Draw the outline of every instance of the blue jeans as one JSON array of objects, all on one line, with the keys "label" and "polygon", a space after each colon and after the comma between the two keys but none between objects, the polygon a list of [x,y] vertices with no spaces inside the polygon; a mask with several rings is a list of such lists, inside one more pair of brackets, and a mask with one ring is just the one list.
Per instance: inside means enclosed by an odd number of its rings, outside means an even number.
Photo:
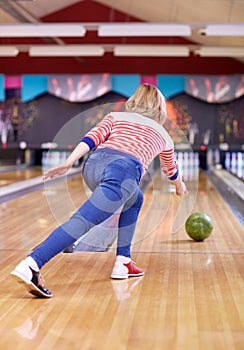
[{"label": "blue jeans", "polygon": [[69,220],[54,230],[47,239],[30,254],[40,268],[53,257],[68,247],[93,227],[103,222],[119,211],[117,251],[117,255],[122,255],[130,258],[130,248],[138,217],[143,201],[143,194],[138,186],[142,175],[142,167],[140,162],[132,156],[105,148],[91,153],[88,157],[83,168],[83,176],[88,186],[93,192],[89,199],[75,212]]}]

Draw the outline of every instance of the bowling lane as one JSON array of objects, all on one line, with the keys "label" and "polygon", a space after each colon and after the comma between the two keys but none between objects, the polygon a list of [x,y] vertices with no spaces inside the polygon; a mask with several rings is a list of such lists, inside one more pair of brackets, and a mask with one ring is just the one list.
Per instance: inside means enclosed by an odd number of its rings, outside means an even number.
[{"label": "bowling lane", "polygon": [[[22,285],[18,284],[9,277],[10,272],[20,260],[25,256],[56,227],[57,222],[53,215],[53,208],[46,200],[44,188],[0,205],[1,257],[1,280],[4,287],[1,291],[0,306],[1,310],[0,323],[2,334],[0,341],[0,348],[13,349],[41,349],[50,348],[66,349],[71,346],[75,349],[95,349],[114,349],[157,350],[163,348],[167,350],[177,349],[202,350],[226,349],[231,350],[241,349],[243,342],[243,321],[242,316],[243,294],[243,229],[240,224],[204,173],[200,173],[200,181],[188,183],[189,192],[187,201],[182,203],[180,198],[176,197],[168,183],[156,175],[154,183],[146,189],[142,214],[147,220],[140,221],[136,235],[138,241],[133,244],[132,255],[137,264],[145,270],[145,277],[118,281],[111,280],[110,275],[116,251],[112,248],[107,252],[76,252],[72,254],[59,254],[42,269],[46,285],[52,290],[54,297],[50,300],[38,300],[26,292]],[[185,233],[183,227],[176,231],[180,221],[190,211],[204,211],[211,215],[214,222],[214,232],[205,242],[194,242]],[[86,198],[79,178],[72,178],[67,184],[70,198],[76,207]],[[55,189],[48,189],[61,213],[68,215],[66,205],[60,205],[64,188],[60,181]],[[177,208],[180,213],[177,221]]]},{"label": "bowling lane", "polygon": [[[5,202],[22,196],[33,191],[37,191],[43,187],[42,173],[43,173],[41,166],[36,166],[31,168],[21,169],[17,169],[13,171],[6,172],[6,171],[0,172],[0,204]],[[81,167],[73,167],[66,176],[69,178],[75,176],[79,176],[81,171]],[[61,181],[58,178],[57,181]]]},{"label": "bowling lane", "polygon": [[12,169],[8,171],[7,167],[1,169],[3,170],[2,172],[0,167],[0,187],[6,186],[22,181],[31,179],[41,175],[42,171],[41,166],[35,166],[37,167],[23,168],[25,169],[18,168],[14,169],[10,168],[8,169]]},{"label": "bowling lane", "polygon": [[[164,183],[160,180],[159,176],[155,177],[154,185],[151,187],[151,191],[147,191],[144,207],[139,221],[134,239],[134,251],[138,252],[185,253],[195,253],[208,254],[211,260],[212,254],[244,254],[244,229],[240,222],[228,206],[205,173],[200,172],[199,177],[199,182],[188,182],[187,185],[189,191],[188,195],[183,198],[179,198],[172,193],[168,193]],[[196,242],[189,238],[185,231],[184,224],[187,217],[193,212],[203,212],[207,214],[212,218],[214,225],[213,231],[209,238],[202,242]]]}]

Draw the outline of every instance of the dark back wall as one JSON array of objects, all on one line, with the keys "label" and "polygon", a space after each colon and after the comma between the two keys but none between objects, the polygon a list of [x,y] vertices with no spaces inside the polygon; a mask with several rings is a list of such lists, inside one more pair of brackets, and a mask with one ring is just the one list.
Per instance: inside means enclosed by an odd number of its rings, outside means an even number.
[{"label": "dark back wall", "polygon": [[[17,135],[10,132],[8,139],[8,147],[17,147],[19,142],[23,140],[27,142],[29,148],[40,148],[42,143],[47,143],[53,141],[58,134],[59,147],[65,148],[73,146],[79,142],[80,138],[106,114],[113,110],[119,110],[125,99],[122,95],[111,92],[95,100],[84,103],[76,103],[68,102],[48,94],[40,96],[34,100],[27,103],[21,103],[19,110],[21,121],[17,128]],[[168,102],[168,111],[169,119],[173,120],[178,127],[184,132],[193,147],[197,148],[203,144],[215,147],[224,142],[229,143],[230,147],[236,148],[240,148],[243,143],[244,137],[244,96],[229,103],[213,104],[207,103],[185,94],[181,94],[171,98]],[[172,130],[172,135],[174,139],[174,130]]]}]

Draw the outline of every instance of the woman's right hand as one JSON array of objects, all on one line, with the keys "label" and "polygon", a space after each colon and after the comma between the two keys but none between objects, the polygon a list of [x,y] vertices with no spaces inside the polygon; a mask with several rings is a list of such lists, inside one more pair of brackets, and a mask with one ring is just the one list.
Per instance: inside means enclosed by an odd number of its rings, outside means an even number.
[{"label": "woman's right hand", "polygon": [[176,190],[176,195],[181,196],[185,195],[186,193],[187,195],[187,189],[185,184],[182,180],[182,178],[180,174],[177,178],[177,179],[171,181],[171,183],[175,186]]}]

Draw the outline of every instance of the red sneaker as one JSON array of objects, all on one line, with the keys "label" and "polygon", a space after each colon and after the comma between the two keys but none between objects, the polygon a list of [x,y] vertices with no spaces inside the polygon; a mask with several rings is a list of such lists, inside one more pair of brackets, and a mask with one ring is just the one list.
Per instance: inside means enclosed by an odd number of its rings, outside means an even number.
[{"label": "red sneaker", "polygon": [[116,279],[125,279],[129,277],[137,277],[142,276],[144,275],[144,271],[136,266],[131,260],[129,263],[124,263],[116,261],[111,275],[111,278]]}]

